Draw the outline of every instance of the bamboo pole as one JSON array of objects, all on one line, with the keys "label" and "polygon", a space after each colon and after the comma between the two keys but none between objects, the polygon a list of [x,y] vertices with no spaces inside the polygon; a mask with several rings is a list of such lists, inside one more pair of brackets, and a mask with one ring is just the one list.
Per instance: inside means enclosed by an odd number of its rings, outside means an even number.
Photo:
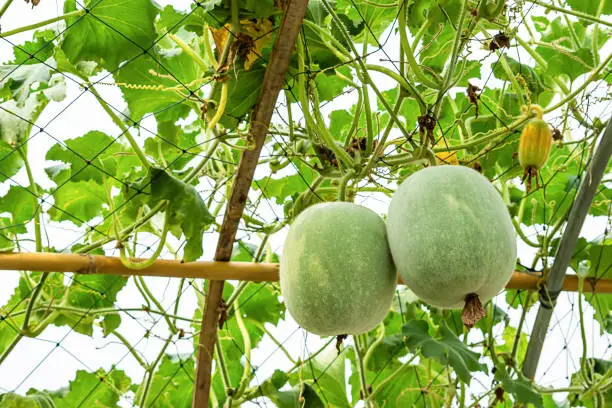
[{"label": "bamboo pole", "polygon": [[[306,11],[308,0],[289,0],[285,5],[283,16],[269,61],[266,68],[258,100],[250,116],[249,135],[254,142],[254,148],[243,151],[233,180],[231,193],[228,199],[223,221],[219,231],[219,237],[214,259],[218,261],[230,261],[236,234],[245,206],[261,151],[264,144],[279,93],[283,86],[290,60]],[[221,311],[226,307],[222,297],[224,280],[210,280],[206,294],[197,353],[196,374],[192,404],[192,408],[208,408],[212,374],[212,364],[218,328]],[[238,4],[233,0],[232,5]]]},{"label": "bamboo pole", "polygon": [[[97,255],[48,253],[0,253],[0,270],[14,271],[21,270],[34,270],[44,272],[52,272],[113,275],[188,278],[197,278],[224,281],[225,280],[238,280],[258,282],[276,282],[279,278],[279,264],[273,263],[232,262],[205,261],[186,263],[174,260],[157,260],[149,267],[142,269],[131,269],[125,266],[118,257],[112,257]],[[539,276],[515,271],[505,289],[537,290]],[[612,279],[601,279],[585,278],[584,292],[593,293],[612,293]],[[562,286],[563,291],[577,292],[578,288],[578,278],[574,275],[567,275]],[[397,284],[403,284],[400,278]]]},{"label": "bamboo pole", "polygon": [[[240,280],[262,282],[278,281],[278,264],[272,264],[245,262],[216,262],[218,261],[184,263],[177,260],[157,260],[148,267],[143,269],[131,269],[124,265],[119,257],[110,257],[98,255],[51,253],[0,253],[0,270],[31,270],[45,272],[73,272],[85,274],[92,274],[189,278],[198,278],[214,280]],[[131,259],[135,261],[142,261],[142,259]]]}]

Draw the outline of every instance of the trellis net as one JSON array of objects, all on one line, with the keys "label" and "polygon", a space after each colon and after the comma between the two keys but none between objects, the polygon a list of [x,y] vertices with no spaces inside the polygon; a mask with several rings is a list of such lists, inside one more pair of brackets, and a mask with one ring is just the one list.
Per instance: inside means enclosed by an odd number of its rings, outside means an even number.
[{"label": "trellis net", "polygon": [[[303,209],[318,202],[347,199],[384,215],[399,181],[430,165],[464,165],[483,173],[503,195],[520,238],[517,271],[546,278],[577,191],[587,172],[610,115],[611,3],[604,1],[472,1],[310,0],[238,230],[231,260],[239,262],[278,262],[289,225]],[[247,129],[287,1],[237,1],[165,2],[111,0],[5,1],[0,11],[0,252],[48,252],[119,256],[131,267],[143,266],[130,259],[211,260],[241,153],[254,145]],[[534,380],[524,377],[521,368],[539,304],[537,290],[506,290],[486,306],[489,316],[468,332],[461,323],[460,311],[438,310],[418,300],[405,286],[399,285],[388,317],[375,329],[354,339],[320,338],[300,328],[286,311],[278,283],[228,281],[223,292],[228,315],[219,329],[212,375],[211,406],[378,406],[382,407],[441,406],[608,406],[612,400],[611,294],[589,292],[586,280],[583,293],[560,293]],[[195,372],[195,357],[208,282],[202,279],[163,278],[27,271],[2,271],[0,298],[0,406],[113,407],[191,407]],[[592,203],[568,272],[597,280],[612,275],[610,165]],[[555,139],[548,162],[528,189],[516,154],[520,131],[531,115],[521,107],[540,104]]]}]

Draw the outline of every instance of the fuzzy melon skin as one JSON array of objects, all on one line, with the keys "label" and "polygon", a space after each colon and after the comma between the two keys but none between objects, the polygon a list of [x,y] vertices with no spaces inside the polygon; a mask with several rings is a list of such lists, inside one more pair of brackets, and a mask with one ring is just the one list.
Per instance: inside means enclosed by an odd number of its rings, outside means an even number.
[{"label": "fuzzy melon skin", "polygon": [[372,329],[384,319],[390,308],[397,281],[397,272],[393,264],[387,241],[385,223],[376,213],[364,207],[349,202],[332,202],[317,204],[308,208],[296,217],[286,238],[280,264],[280,287],[288,311],[300,326],[312,333],[322,336],[363,333]]},{"label": "fuzzy melon skin", "polygon": [[390,205],[387,223],[388,237],[393,259],[403,280],[412,291],[424,301],[434,306],[447,309],[464,307],[467,294],[477,294],[483,304],[500,292],[511,277],[516,261],[516,237],[510,216],[500,195],[484,176],[472,169],[461,166],[435,166],[421,170],[408,177],[400,186],[394,195]]}]

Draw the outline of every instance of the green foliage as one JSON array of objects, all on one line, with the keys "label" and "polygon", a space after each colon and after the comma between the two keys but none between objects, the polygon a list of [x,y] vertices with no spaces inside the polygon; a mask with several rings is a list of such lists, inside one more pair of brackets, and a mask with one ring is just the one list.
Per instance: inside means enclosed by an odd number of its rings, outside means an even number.
[{"label": "green foliage", "polygon": [[289,380],[292,385],[298,385],[302,380],[311,386],[324,403],[323,406],[329,405],[336,406],[349,406],[345,385],[346,381],[345,374],[345,359],[343,355],[339,355],[333,347],[328,347],[325,351],[315,358],[311,359],[301,371],[301,381],[300,374],[293,375]]},{"label": "green foliage", "polygon": [[420,320],[416,321],[412,320],[405,324],[402,328],[402,332],[405,337],[406,346],[413,352],[419,350],[424,357],[433,358],[437,359],[442,364],[448,364],[452,366],[458,376],[465,382],[469,384],[471,377],[470,371],[486,371],[486,366],[479,362],[479,354],[472,351],[463,343],[447,328],[443,326],[438,329],[440,331],[434,336],[430,335],[430,328],[426,322]]},{"label": "green foliage", "polygon": [[495,378],[500,381],[503,386],[504,391],[511,394],[515,397],[517,402],[528,404],[532,404],[536,408],[542,408],[542,395],[534,389],[532,383],[524,379],[512,379],[508,374],[505,367],[501,366],[496,366]]},{"label": "green foliage", "polygon": [[[69,306],[78,308],[85,311],[105,307],[113,306],[118,292],[127,284],[127,279],[121,276],[103,275],[84,275],[73,278],[71,283],[62,294],[65,304]],[[63,312],[52,322],[56,325],[68,325],[77,332],[91,336],[93,332],[93,323],[96,315],[87,313],[83,315],[76,313]],[[118,327],[118,313],[104,316],[104,330],[108,332],[113,330],[113,326]]]},{"label": "green foliage", "polygon": [[10,213],[10,225],[14,226],[15,232],[24,233],[26,232],[25,224],[26,224],[32,220],[37,209],[37,204],[35,194],[35,190],[31,187],[11,186],[6,194],[0,199],[0,213]]},{"label": "green foliage", "polygon": [[268,398],[279,407],[296,408],[302,407],[315,408],[321,408],[325,406],[323,402],[311,385],[307,384],[301,384],[287,391],[280,391],[287,382],[289,378],[285,372],[276,369],[272,376],[258,387],[262,395]]},{"label": "green foliage", "polygon": [[45,170],[50,178],[60,185],[69,180],[74,182],[85,181],[94,181],[99,184],[103,184],[111,179],[122,179],[135,167],[139,165],[137,159],[132,155],[128,153],[128,148],[122,145],[122,143],[99,131],[92,131],[80,137],[64,141],[62,144],[55,144],[46,154],[46,160],[63,162],[63,165],[50,167]]},{"label": "green foliage", "polygon": [[[570,28],[562,17],[558,17],[550,21],[545,21],[538,20],[542,25],[540,29],[542,31],[542,42],[555,44],[555,47],[543,46],[538,46],[535,50],[548,62],[548,73],[555,75],[568,75],[572,81],[580,75],[590,71],[590,68],[594,66],[595,62],[591,45],[593,33],[591,29],[582,22],[571,23],[571,28],[576,34],[578,44],[573,43],[567,35]],[[606,38],[598,37],[603,44]],[[563,64],[562,67],[558,64]]]},{"label": "green foliage", "polygon": [[[156,37],[153,20],[158,11],[157,7],[149,0],[137,0],[127,3],[121,0],[105,0],[102,4],[92,0],[86,0],[83,5],[85,9],[84,15],[67,19],[66,23],[70,28],[63,39],[61,46],[69,61],[73,64],[82,61],[94,61],[109,71],[115,71],[122,61],[136,58],[146,52],[150,52]],[[77,10],[77,2],[73,0],[67,0],[64,5],[64,11],[69,12]]]},{"label": "green foliage", "polygon": [[121,394],[129,390],[131,383],[131,379],[121,370],[115,369],[109,372],[99,369],[93,373],[82,370],[77,371],[75,379],[70,382],[68,388],[59,390],[52,393],[53,402],[57,408],[65,408],[77,406],[81,404],[103,404],[107,406],[117,406]]},{"label": "green foliage", "polygon": [[[157,163],[163,164],[164,168],[171,169],[174,171],[183,172],[189,168],[187,165],[193,158],[192,154],[198,154],[202,149],[200,144],[195,141],[199,130],[198,128],[191,129],[178,126],[171,121],[163,121],[159,120],[158,125],[157,134],[153,135],[145,140],[144,147],[145,153],[156,160]],[[184,151],[189,151],[189,154],[185,154]]]},{"label": "green foliage", "polygon": [[[578,13],[578,17],[516,1],[500,11],[490,8],[505,2],[448,0],[326,0],[336,13],[330,13],[323,0],[310,0],[284,83],[254,177],[236,238],[232,262],[279,261],[279,241],[300,212],[322,201],[351,201],[382,212],[401,181],[430,164],[417,157],[432,148],[441,164],[452,156],[459,164],[479,170],[501,194],[509,212],[524,233],[529,251],[521,243],[517,270],[540,275],[543,264],[551,264],[580,182],[588,177],[587,170],[608,118],[609,50],[611,1],[569,0],[558,7]],[[192,261],[212,258],[214,249],[203,236],[218,232],[242,153],[253,147],[251,113],[258,100],[279,27],[286,1],[237,0],[237,18],[232,18],[232,1],[205,0],[181,9],[176,5],[159,6],[152,0],[63,1],[64,15],[38,8],[22,13],[17,2],[3,2],[9,11],[1,10],[3,40],[8,43],[0,69],[0,252],[67,252],[115,256],[119,246],[135,257],[159,238],[165,218],[169,232],[160,257]],[[496,299],[492,314],[468,332],[461,322],[461,311],[429,307],[404,286],[398,287],[385,319],[356,342],[349,336],[336,350],[334,338],[319,339],[302,331],[286,333],[291,321],[279,284],[229,281],[224,290],[228,318],[217,332],[224,363],[216,359],[212,376],[212,406],[239,406],[265,401],[277,407],[389,407],[498,406],[596,406],[588,388],[610,373],[607,359],[587,359],[586,368],[554,384],[580,391],[540,395],[538,386],[519,375],[531,328],[528,318],[519,330],[518,316],[538,306],[538,291],[510,290]],[[68,387],[53,391],[19,389],[0,395],[0,406],[36,408],[94,406],[190,407],[195,373],[195,357],[208,282],[181,280],[183,292],[159,294],[151,282],[151,295],[126,276],[8,271],[16,280],[0,307],[0,367],[9,369],[27,341],[49,341],[57,331],[101,344],[95,353],[105,354],[111,345],[141,362],[143,377],[130,379],[112,360],[99,369],[78,370]],[[583,311],[597,320],[591,342],[612,332],[612,295],[589,291],[596,280],[612,278],[611,237],[580,238],[570,263],[570,272],[585,273]],[[546,110],[543,121],[561,133],[540,173],[540,186],[526,192],[517,156],[518,139],[525,122],[522,103],[538,103]],[[212,32],[231,25],[265,28],[259,37],[233,44],[225,61]],[[599,234],[610,221],[610,165],[588,213]],[[166,347],[155,349],[157,344],[130,344],[131,336],[120,337],[138,320],[144,337],[167,340]],[[489,50],[490,38],[501,32],[510,38],[510,49]],[[74,104],[89,109],[88,103],[102,106],[101,117],[77,116]],[[447,210],[435,214],[445,224],[444,237],[458,229]],[[219,111],[224,86],[228,97],[216,128],[208,129],[211,117]],[[374,70],[365,72],[360,61],[389,69],[403,80]],[[247,71],[244,61],[252,46],[261,57]],[[352,252],[334,263],[330,276],[356,257]],[[359,235],[343,245],[352,251],[368,239]],[[8,27],[14,10],[27,27]],[[401,50],[400,32],[408,33],[411,50]],[[197,299],[195,310],[184,310],[187,297]],[[438,240],[427,249],[441,259]],[[429,88],[448,78],[450,89]],[[372,244],[358,254],[371,261]],[[319,250],[303,255],[310,266]],[[468,94],[468,82],[483,87]],[[497,60],[504,54],[510,73]],[[334,231],[334,244],[347,237]],[[404,98],[396,113],[392,110],[399,98]],[[407,237],[413,225],[401,227]],[[432,128],[423,124],[431,114]],[[283,92],[291,104],[289,116]],[[315,128],[304,120],[312,116]],[[609,388],[601,394],[611,400]]]},{"label": "green foliage", "polygon": [[[193,384],[193,380],[195,373],[193,360],[190,356],[170,355],[165,354],[162,358],[160,363],[156,371],[153,376],[145,404],[140,406],[153,406],[163,408],[186,408],[191,406]],[[142,396],[137,391],[136,396],[137,400],[140,401]]]},{"label": "green foliage", "polygon": [[[518,73],[525,82],[527,87],[526,91],[531,95],[531,99],[534,103],[538,103],[544,106],[550,101],[550,95],[545,93],[544,92],[550,89],[544,82],[540,74],[538,74],[536,70],[530,66],[519,62],[511,57],[505,57],[507,60],[511,70],[514,73]],[[510,79],[507,74],[502,68],[501,64],[497,64],[493,70],[494,75],[499,79],[509,81]],[[542,95],[544,99],[540,100],[540,95]]]},{"label": "green foliage", "polygon": [[[202,70],[186,53],[178,48],[178,47],[166,49],[153,49],[146,54],[119,68],[114,74],[115,81],[120,84],[120,88],[128,106],[129,112],[128,116],[132,121],[137,122],[146,114],[155,113],[159,120],[169,120],[174,121],[180,118],[186,117],[193,108],[197,100],[192,97],[191,92],[197,90],[207,82],[202,80]],[[189,35],[182,40],[193,45],[196,36]]]},{"label": "green foliage", "polygon": [[[256,65],[246,72],[243,67],[238,64],[234,68],[235,72],[230,75],[226,85],[228,89],[227,104],[223,116],[219,122],[224,126],[230,128],[236,127],[239,121],[244,119],[244,116],[249,113],[257,101],[264,73],[264,69],[260,66]],[[217,102],[220,100],[221,87],[217,87],[218,91],[212,98]]]},{"label": "green foliage", "polygon": [[387,6],[394,3],[390,0],[379,0],[375,2],[369,3],[350,0],[338,0],[336,3],[337,10],[343,12],[352,21],[354,28],[364,24],[366,28],[358,33],[358,35],[353,34],[357,40],[363,40],[363,36],[367,32],[368,38],[368,42],[374,45],[379,45],[378,38],[393,20],[396,16],[397,12],[396,8]]},{"label": "green foliage", "polygon": [[139,182],[125,191],[125,195],[141,194],[145,191],[151,193],[147,195],[149,204],[153,206],[167,202],[166,210],[169,214],[168,222],[173,226],[179,227],[183,233],[187,241],[185,246],[183,260],[187,262],[196,260],[203,254],[202,241],[202,235],[214,220],[202,198],[194,187],[179,180],[161,169],[151,168],[148,175]]},{"label": "green foliage", "polygon": [[2,407],[7,408],[54,408],[56,407],[52,399],[48,394],[36,391],[23,396],[13,393],[0,394],[0,403]]},{"label": "green foliage", "polygon": [[10,143],[4,140],[0,140],[0,182],[4,182],[9,178],[15,175],[23,165],[23,160],[19,153],[18,154],[18,149],[14,148]]}]

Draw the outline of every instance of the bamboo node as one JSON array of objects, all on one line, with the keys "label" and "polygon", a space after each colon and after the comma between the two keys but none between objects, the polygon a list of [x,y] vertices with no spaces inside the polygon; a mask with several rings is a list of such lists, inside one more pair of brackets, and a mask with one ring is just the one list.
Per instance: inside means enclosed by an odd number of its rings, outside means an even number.
[{"label": "bamboo node", "polygon": [[95,274],[97,273],[97,269],[95,259],[93,255],[88,254],[84,254],[81,256],[84,256],[88,257],[88,266],[75,271],[76,273],[83,274]]}]

